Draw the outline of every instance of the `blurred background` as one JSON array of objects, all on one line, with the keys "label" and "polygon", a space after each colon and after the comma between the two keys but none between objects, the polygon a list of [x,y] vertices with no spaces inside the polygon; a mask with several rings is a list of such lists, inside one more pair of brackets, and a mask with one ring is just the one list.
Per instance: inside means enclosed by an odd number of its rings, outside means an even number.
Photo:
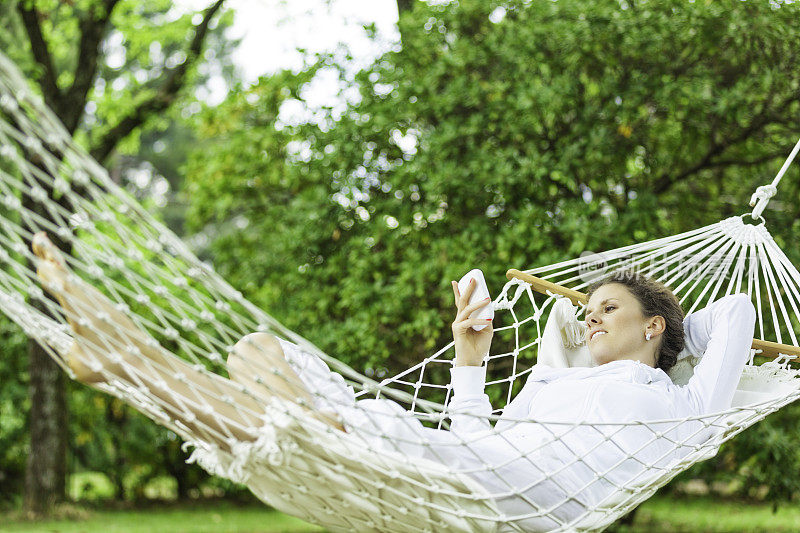
[{"label": "blurred background", "polygon": [[[124,187],[250,299],[291,329],[369,377],[394,374],[449,343],[453,308],[450,282],[476,266],[483,269],[492,295],[501,290],[507,268],[523,269],[689,230],[745,211],[754,188],[771,181],[800,134],[800,5],[789,1],[479,0],[441,1],[404,0],[6,0],[0,4],[0,50],[14,60],[76,140]],[[116,400],[54,374],[45,404],[31,404],[29,375],[41,371],[25,336],[4,317],[0,319],[0,531],[310,531],[319,529],[269,510],[245,490],[190,465],[177,437]],[[726,444],[715,457],[681,475],[614,529],[621,531],[799,531],[800,408],[790,405]],[[787,173],[764,216],[773,236],[795,265],[800,264],[800,166]],[[31,475],[31,465],[48,464],[47,476]]]}]

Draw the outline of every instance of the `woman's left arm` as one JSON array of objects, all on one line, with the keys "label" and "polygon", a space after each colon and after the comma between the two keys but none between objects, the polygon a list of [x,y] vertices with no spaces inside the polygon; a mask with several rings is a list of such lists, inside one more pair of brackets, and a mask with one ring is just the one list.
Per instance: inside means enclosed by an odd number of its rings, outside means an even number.
[{"label": "woman's left arm", "polygon": [[[486,375],[486,367],[481,364],[489,351],[493,334],[492,320],[469,318],[472,313],[490,303],[489,298],[469,305],[469,301],[476,284],[475,279],[471,279],[463,295],[459,291],[456,281],[451,282],[454,293],[454,297],[457,313],[451,329],[454,337],[455,355],[454,366],[451,370],[451,384],[453,395],[448,405],[451,421],[451,432],[459,434],[468,434],[487,430],[492,428],[487,418],[493,410],[488,397],[484,391]],[[477,332],[473,326],[483,326]]]},{"label": "woman's left arm", "polygon": [[707,413],[723,410],[730,407],[743,368],[749,357],[754,332],[756,313],[749,296],[745,294],[733,294],[724,297],[703,309],[688,316],[684,321],[684,326],[687,349],[693,354],[702,356],[700,363],[694,368],[694,374],[686,386],[691,401],[699,413]]},{"label": "woman's left arm", "polygon": [[484,391],[486,375],[486,366],[456,366],[451,369],[451,384],[453,391],[453,395],[447,407],[451,422],[450,431],[463,436],[492,429],[487,417],[493,412],[488,395]]}]

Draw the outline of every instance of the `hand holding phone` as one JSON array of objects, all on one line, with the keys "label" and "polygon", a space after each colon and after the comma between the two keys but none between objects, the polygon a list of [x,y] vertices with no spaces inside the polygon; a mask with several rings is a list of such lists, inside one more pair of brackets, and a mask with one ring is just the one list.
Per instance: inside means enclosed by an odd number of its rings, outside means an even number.
[{"label": "hand holding phone", "polygon": [[[473,269],[463,276],[458,283],[458,290],[460,295],[464,295],[468,290],[470,281],[475,280],[475,285],[466,306],[483,301],[489,298],[489,302],[484,306],[474,311],[469,315],[469,319],[478,319],[484,322],[494,318],[494,309],[491,303],[491,299],[488,288],[483,274],[480,269]],[[479,331],[485,328],[486,324],[472,325],[472,327],[475,331]]]},{"label": "hand holding phone", "polygon": [[454,362],[455,366],[481,366],[489,352],[493,335],[492,319],[494,314],[494,310],[482,272],[476,269],[471,271],[457,283],[453,280],[452,284],[457,312],[452,328],[455,348],[455,355]]}]

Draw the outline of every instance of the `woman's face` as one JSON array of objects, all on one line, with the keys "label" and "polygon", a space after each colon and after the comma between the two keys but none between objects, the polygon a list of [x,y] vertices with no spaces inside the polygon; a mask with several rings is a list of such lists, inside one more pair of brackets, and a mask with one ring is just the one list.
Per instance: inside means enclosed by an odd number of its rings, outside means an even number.
[{"label": "woman's face", "polygon": [[622,359],[639,358],[634,356],[644,351],[646,341],[645,336],[649,322],[643,314],[640,303],[624,285],[617,283],[608,283],[598,288],[591,296],[585,310],[585,317],[588,328],[586,334],[587,345],[594,361],[599,365]]}]

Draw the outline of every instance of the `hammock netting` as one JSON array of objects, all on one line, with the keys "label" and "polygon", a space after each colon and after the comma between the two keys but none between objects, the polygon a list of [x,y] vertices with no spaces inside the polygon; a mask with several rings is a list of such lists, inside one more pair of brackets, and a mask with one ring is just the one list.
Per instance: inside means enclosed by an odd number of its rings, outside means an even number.
[{"label": "hammock netting", "polygon": [[[435,458],[444,448],[411,454],[426,442],[404,442],[404,434],[380,429],[420,419],[426,428],[447,430],[451,386],[441,380],[453,363],[452,343],[397,376],[376,383],[326,354],[245,299],[125,192],[75,143],[9,59],[0,55],[0,308],[75,378],[68,361],[80,330],[96,388],[122,399],[181,436],[194,450],[192,458],[209,471],[247,485],[261,500],[280,510],[336,531],[602,530],[653,494],[659,487],[696,462],[713,456],[724,441],[800,396],[798,374],[788,363],[795,355],[779,355],[766,361],[752,350],[731,409],[701,417],[645,422],[600,424],[574,420],[542,424],[555,440],[568,441],[570,434],[602,433],[610,442],[618,432],[643,431],[642,446],[657,441],[685,451],[642,462],[637,474],[622,484],[600,470],[577,485],[563,482],[558,473],[578,465],[589,469],[585,451],[564,452],[555,466],[531,460],[540,474],[531,483],[551,482],[556,499],[531,499],[526,487],[481,484],[482,469],[503,469],[476,459],[474,469],[453,469]],[[596,276],[620,266],[634,268],[671,286],[688,314],[736,291],[749,294],[757,310],[756,337],[796,348],[800,274],[774,242],[760,215],[775,185],[758,190],[759,211],[681,234],[608,251],[593,259],[578,258],[524,272],[573,290],[583,290]],[[365,424],[357,431],[343,432],[310,415],[307,407],[269,394],[270,384],[283,377],[279,369],[262,369],[273,378],[264,380],[255,343],[250,351],[237,352],[255,331],[268,333],[295,344],[299,353],[313,354],[342,376],[358,400],[391,398],[404,408],[383,412],[382,424]],[[527,280],[513,275],[495,299],[495,350],[488,357],[487,392],[508,402],[526,378],[541,347],[544,329],[561,294],[537,292]],[[43,230],[64,251],[71,282],[84,296],[67,309],[46,295],[36,271],[38,260],[30,251],[34,234]],[[558,511],[568,501],[582,501],[582,494],[600,479],[615,489],[577,514]],[[243,379],[229,379],[225,361],[235,352],[254,369]],[[670,374],[675,383],[686,383],[701,354],[689,354]],[[556,324],[566,335],[582,331],[578,317],[570,313]],[[676,440],[676,429],[688,425],[695,429],[690,439]],[[363,401],[340,407],[370,417]],[[621,462],[639,461],[635,450],[620,450]],[[336,402],[335,398],[313,389],[314,402]],[[462,446],[471,444],[454,436],[449,445]],[[525,449],[519,458],[535,457],[537,450]],[[516,502],[513,513],[500,502],[510,499]],[[503,405],[497,405],[489,420],[496,421]]]}]

